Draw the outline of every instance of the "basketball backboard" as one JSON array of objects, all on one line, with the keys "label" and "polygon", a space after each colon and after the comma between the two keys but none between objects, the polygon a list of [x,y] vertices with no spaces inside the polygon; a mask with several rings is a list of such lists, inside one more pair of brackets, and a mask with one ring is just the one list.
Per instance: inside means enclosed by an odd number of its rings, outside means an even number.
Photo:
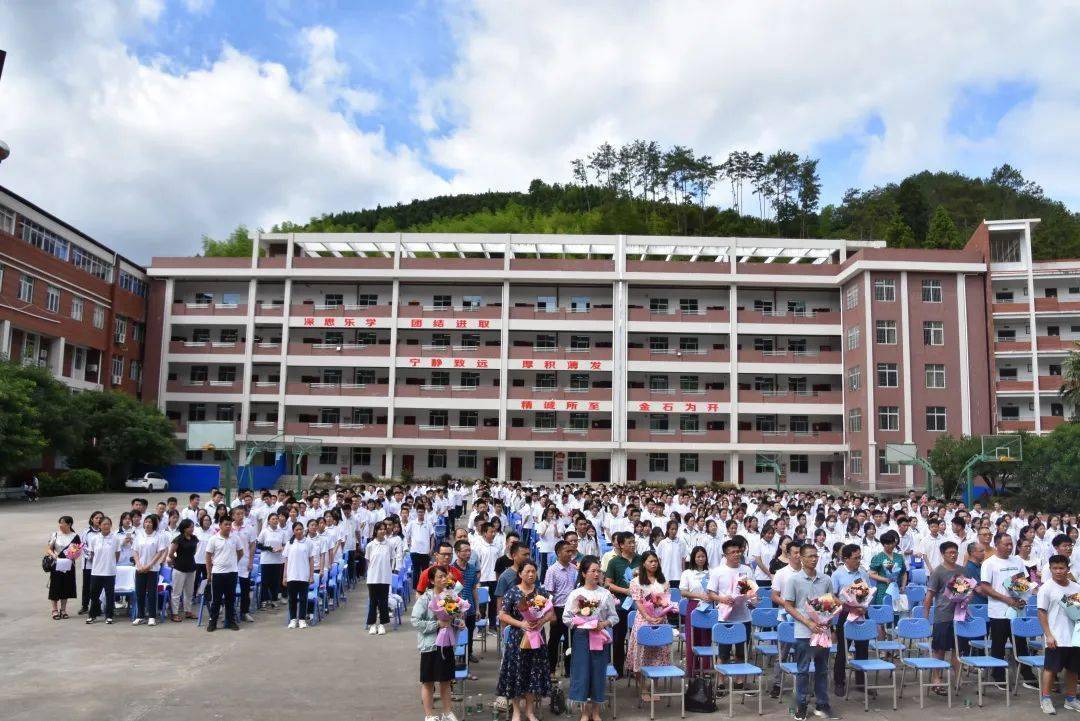
[{"label": "basketball backboard", "polygon": [[233,421],[199,421],[187,423],[187,450],[215,450],[230,451],[235,450],[235,425]]},{"label": "basketball backboard", "polygon": [[910,464],[915,464],[918,457],[916,444],[908,443],[887,443],[885,451],[885,460],[889,463]]},{"label": "basketball backboard", "polygon": [[1022,436],[1015,434],[1001,434],[997,435],[984,435],[981,439],[981,447],[982,455],[1001,462],[1018,462],[1022,460]]}]

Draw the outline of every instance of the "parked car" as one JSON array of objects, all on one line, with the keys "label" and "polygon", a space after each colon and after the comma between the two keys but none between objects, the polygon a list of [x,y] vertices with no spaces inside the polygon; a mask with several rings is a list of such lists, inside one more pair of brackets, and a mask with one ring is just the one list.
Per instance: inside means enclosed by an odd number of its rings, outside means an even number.
[{"label": "parked car", "polygon": [[142,476],[130,479],[125,482],[125,487],[129,489],[138,489],[150,491],[168,490],[169,484],[167,480],[162,474],[155,472],[147,472]]}]

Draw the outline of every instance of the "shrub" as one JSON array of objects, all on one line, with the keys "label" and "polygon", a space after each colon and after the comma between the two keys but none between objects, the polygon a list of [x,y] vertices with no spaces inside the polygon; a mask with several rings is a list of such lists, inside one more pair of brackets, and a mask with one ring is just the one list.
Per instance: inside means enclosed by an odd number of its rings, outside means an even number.
[{"label": "shrub", "polygon": [[63,478],[55,477],[48,473],[42,472],[37,474],[39,482],[39,491],[41,496],[46,497],[68,495],[71,491]]},{"label": "shrub", "polygon": [[372,483],[376,480],[373,474],[368,471],[363,471],[360,478],[363,483],[368,484]]},{"label": "shrub", "polygon": [[105,490],[105,484],[103,476],[98,472],[91,469],[82,468],[70,470],[62,475],[63,482],[69,488],[69,492],[74,493],[83,493],[87,494],[100,493]]}]

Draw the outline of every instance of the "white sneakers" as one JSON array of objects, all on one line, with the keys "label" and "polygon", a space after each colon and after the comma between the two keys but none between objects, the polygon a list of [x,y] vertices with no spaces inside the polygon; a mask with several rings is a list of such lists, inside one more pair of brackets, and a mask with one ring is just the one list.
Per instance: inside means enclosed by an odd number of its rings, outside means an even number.
[{"label": "white sneakers", "polygon": [[152,617],[148,619],[148,625],[151,626],[155,626],[156,624],[156,618]]},{"label": "white sneakers", "polygon": [[[384,625],[382,624],[378,624],[377,630],[377,634],[380,635],[384,635],[386,634],[386,630]],[[456,719],[452,720],[456,721]]]},{"label": "white sneakers", "polygon": [[135,626],[140,625],[146,622],[146,620],[140,617],[141,618],[137,618],[132,621],[132,625]]},{"label": "white sneakers", "polygon": [[306,620],[300,620],[299,623],[298,627],[301,629],[307,628],[308,624]]},{"label": "white sneakers", "polygon": [[246,622],[254,622],[255,620],[253,616],[249,613],[245,613],[247,614],[243,614],[242,619]]},{"label": "white sneakers", "polygon": [[369,635],[376,635],[377,633],[377,626],[373,624],[369,627],[368,631]]},{"label": "white sneakers", "polygon": [[1063,705],[1064,709],[1080,712],[1080,700],[1075,699],[1073,700],[1066,700]]},{"label": "white sneakers", "polygon": [[298,623],[297,619],[293,619],[289,621],[288,628],[290,629],[294,629],[298,627]]},{"label": "white sneakers", "polygon": [[1043,713],[1048,715],[1052,715],[1056,714],[1056,710],[1052,701],[1049,697],[1042,697],[1040,703],[1040,708]]},{"label": "white sneakers", "polygon": [[452,711],[441,716],[442,721],[458,721],[458,720]]}]

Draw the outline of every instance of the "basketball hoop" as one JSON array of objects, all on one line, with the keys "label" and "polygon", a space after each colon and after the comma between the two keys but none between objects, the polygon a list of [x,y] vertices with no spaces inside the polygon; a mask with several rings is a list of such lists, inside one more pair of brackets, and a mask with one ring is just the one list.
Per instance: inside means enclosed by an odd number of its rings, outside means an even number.
[{"label": "basketball hoop", "polygon": [[215,450],[215,444],[211,443],[206,443],[202,445],[202,449],[205,451],[211,451]]}]

